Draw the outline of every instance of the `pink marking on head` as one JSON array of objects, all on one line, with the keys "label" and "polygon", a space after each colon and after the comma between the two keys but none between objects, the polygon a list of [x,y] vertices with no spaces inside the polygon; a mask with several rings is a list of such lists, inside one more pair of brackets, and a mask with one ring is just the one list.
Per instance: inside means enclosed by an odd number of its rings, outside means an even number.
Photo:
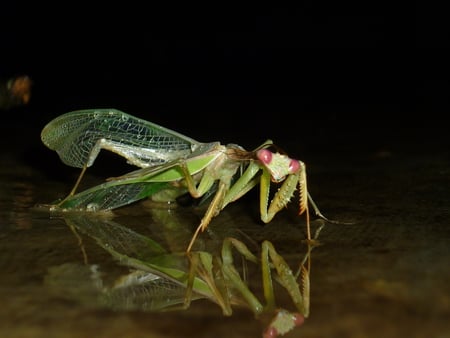
[{"label": "pink marking on head", "polygon": [[272,160],[272,152],[266,149],[262,149],[258,151],[256,155],[259,160],[264,164],[269,165]]},{"label": "pink marking on head", "polygon": [[275,338],[279,335],[278,334],[277,330],[273,327],[269,327],[264,333],[263,338]]},{"label": "pink marking on head", "polygon": [[299,313],[295,313],[294,316],[294,322],[296,326],[299,326],[303,324],[305,320],[304,316]]},{"label": "pink marking on head", "polygon": [[295,160],[291,160],[289,164],[289,173],[292,174],[297,172],[300,168],[300,166],[299,161]]}]

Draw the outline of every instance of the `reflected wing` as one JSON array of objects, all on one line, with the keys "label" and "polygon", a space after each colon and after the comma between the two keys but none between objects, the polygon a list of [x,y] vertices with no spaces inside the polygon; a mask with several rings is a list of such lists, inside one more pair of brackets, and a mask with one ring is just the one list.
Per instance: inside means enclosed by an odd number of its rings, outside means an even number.
[{"label": "reflected wing", "polygon": [[[108,290],[103,293],[102,301],[111,308],[119,310],[161,311],[165,311],[173,308],[182,307],[185,301],[186,293],[186,287],[166,278],[158,277],[151,280],[122,287],[113,288]],[[204,297],[194,292],[192,300],[200,299]]]},{"label": "reflected wing", "polygon": [[106,249],[116,252],[120,255],[130,256],[136,259],[145,261],[157,256],[163,255],[168,252],[162,245],[148,237],[138,233],[127,227],[125,227],[114,221],[106,218],[96,217],[90,214],[65,214],[64,219],[68,226],[82,232],[83,233],[96,240],[97,244]]},{"label": "reflected wing", "polygon": [[[139,270],[151,273],[173,282],[186,288],[186,285],[190,271],[189,262],[188,258],[184,252],[178,253],[172,253],[168,252],[157,242],[148,237],[138,233],[111,220],[97,217],[89,217],[85,214],[67,214],[64,218],[68,226],[84,233],[95,240],[104,249],[121,264]],[[194,276],[193,287],[194,292],[205,296],[211,299],[215,299],[207,283],[199,277]]]},{"label": "reflected wing", "polygon": [[70,112],[55,118],[44,127],[41,133],[41,140],[49,148],[56,151],[65,165],[82,168],[86,165],[90,167],[101,149],[106,149],[114,152],[124,157],[132,164],[142,167],[151,166],[168,162],[178,158],[182,158],[192,153],[201,143],[181,134],[158,125],[130,115],[115,109],[90,109]]}]

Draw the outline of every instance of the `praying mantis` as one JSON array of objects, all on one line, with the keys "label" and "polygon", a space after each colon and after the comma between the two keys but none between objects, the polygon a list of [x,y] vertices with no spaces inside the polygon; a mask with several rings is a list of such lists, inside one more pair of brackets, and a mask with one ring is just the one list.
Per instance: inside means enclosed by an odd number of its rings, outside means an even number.
[{"label": "praying mantis", "polygon": [[[170,201],[187,192],[194,198],[199,198],[212,193],[213,197],[185,252],[190,252],[199,233],[205,230],[213,218],[230,203],[236,201],[259,184],[260,188],[260,198],[259,205],[261,220],[266,223],[270,222],[280,210],[285,208],[296,191],[299,195],[299,215],[306,214],[307,240],[311,240],[309,213],[309,203],[313,207],[315,214],[320,218],[328,222],[337,222],[328,219],[320,212],[307,189],[306,168],[304,163],[279,152],[270,150],[274,145],[269,139],[256,149],[248,151],[236,144],[223,145],[218,142],[203,143],[174,131],[115,109],[88,109],[66,113],[50,121],[41,131],[41,140],[49,148],[56,151],[64,164],[83,169],[71,191],[63,200],[54,202],[49,209],[61,211],[75,210],[90,211],[111,210],[148,197],[160,201]],[[92,166],[101,149],[113,152],[123,157],[131,164],[141,168],[119,177],[109,179],[104,183],[81,192],[75,193],[87,168]],[[282,184],[269,203],[271,182]]]}]

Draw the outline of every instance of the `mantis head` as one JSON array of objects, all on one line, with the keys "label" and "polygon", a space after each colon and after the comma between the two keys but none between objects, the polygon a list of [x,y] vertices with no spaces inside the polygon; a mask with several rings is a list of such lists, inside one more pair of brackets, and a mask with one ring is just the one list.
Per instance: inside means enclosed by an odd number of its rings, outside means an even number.
[{"label": "mantis head", "polygon": [[269,172],[271,176],[271,180],[276,183],[284,180],[287,175],[295,174],[299,171],[302,166],[301,161],[289,158],[289,156],[278,153],[274,153],[267,149],[261,149],[257,151],[256,156],[261,163]]}]

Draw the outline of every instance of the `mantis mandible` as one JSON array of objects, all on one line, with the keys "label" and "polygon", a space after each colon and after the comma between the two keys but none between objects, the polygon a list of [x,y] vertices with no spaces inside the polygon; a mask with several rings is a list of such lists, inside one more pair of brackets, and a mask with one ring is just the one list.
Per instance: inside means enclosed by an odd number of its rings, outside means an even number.
[{"label": "mantis mandible", "polygon": [[[248,151],[235,144],[222,145],[218,142],[202,143],[174,131],[114,109],[90,109],[66,113],[49,122],[42,130],[41,135],[42,142],[51,149],[56,151],[64,163],[71,166],[83,169],[69,195],[61,201],[55,202],[51,210],[74,210],[93,211],[114,209],[150,196],[155,199],[168,201],[188,191],[194,198],[199,198],[212,191],[214,195],[186,250],[190,251],[199,233],[207,228],[213,217],[217,216],[228,204],[237,200],[259,184],[260,188],[260,210],[261,220],[266,223],[270,222],[279,211],[285,208],[296,191],[299,193],[299,215],[306,214],[307,239],[311,241],[308,200],[317,216],[329,222],[336,222],[328,219],[322,214],[312,199],[307,189],[306,168],[304,163],[280,153],[268,149],[274,145],[270,139],[252,151]],[[130,163],[142,168],[76,194],[76,190],[87,168],[93,164],[101,149],[109,150],[122,156]],[[269,202],[271,182],[279,183],[281,186]]]}]

